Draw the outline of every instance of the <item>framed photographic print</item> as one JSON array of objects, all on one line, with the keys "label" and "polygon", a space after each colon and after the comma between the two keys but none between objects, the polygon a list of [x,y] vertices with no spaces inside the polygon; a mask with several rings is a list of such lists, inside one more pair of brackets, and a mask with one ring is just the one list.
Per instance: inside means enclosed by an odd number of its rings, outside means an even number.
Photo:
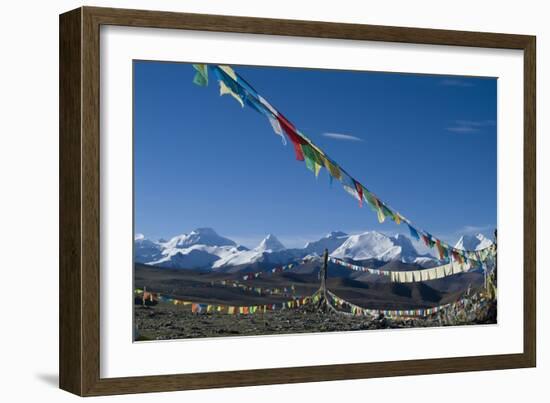
[{"label": "framed photographic print", "polygon": [[535,366],[535,194],[535,38],[531,36],[83,7],[60,16],[60,387],[83,396],[529,367]]}]

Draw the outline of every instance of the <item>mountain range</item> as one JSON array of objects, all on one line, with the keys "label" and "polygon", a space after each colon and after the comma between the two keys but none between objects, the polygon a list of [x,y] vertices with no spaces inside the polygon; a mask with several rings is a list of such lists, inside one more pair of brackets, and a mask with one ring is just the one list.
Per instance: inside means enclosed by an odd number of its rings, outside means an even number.
[{"label": "mountain range", "polygon": [[[402,263],[412,267],[432,267],[440,263],[434,256],[427,254],[420,254],[407,236],[401,234],[390,236],[374,231],[367,231],[360,234],[350,235],[340,231],[332,231],[319,240],[309,242],[302,248],[287,248],[272,234],[268,234],[255,248],[250,249],[216,233],[212,228],[197,228],[189,233],[175,236],[168,240],[161,239],[157,241],[150,240],[140,233],[136,235],[134,241],[134,262],[152,266],[183,269],[226,270],[236,270],[254,267],[268,268],[294,262],[300,262],[307,257],[317,259],[327,248],[331,256],[353,262],[367,262],[378,265]],[[455,247],[469,250],[485,248],[492,242],[481,234],[461,237]]]}]

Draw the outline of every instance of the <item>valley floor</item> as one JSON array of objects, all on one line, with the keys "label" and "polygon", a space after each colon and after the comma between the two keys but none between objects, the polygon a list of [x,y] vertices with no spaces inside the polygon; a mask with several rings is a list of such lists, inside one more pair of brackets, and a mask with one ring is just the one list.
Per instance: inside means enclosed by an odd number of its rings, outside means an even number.
[{"label": "valley floor", "polygon": [[310,307],[305,306],[299,309],[268,312],[251,315],[230,315],[217,313],[207,314],[195,314],[183,307],[166,304],[160,304],[151,307],[135,306],[136,341],[231,336],[241,336],[258,335],[325,332],[427,327],[485,324],[496,324],[496,306],[485,306],[469,317],[454,316],[446,319],[443,315],[427,318],[403,319],[383,318],[372,319],[359,316],[348,316],[331,313],[321,313]]},{"label": "valley floor", "polygon": [[[427,317],[383,317],[355,316],[320,312],[312,302],[297,308],[246,314],[231,314],[215,312],[193,313],[190,305],[177,305],[161,301],[145,306],[138,296],[135,300],[134,311],[135,341],[193,338],[344,331],[488,324],[496,324],[496,302],[487,300],[484,295],[478,279],[473,279],[463,275],[462,290],[442,288],[436,281],[410,284],[373,283],[338,277],[328,278],[327,287],[339,297],[359,306],[376,309],[421,309],[451,303],[461,299],[466,302],[458,308],[446,309]],[[290,299],[288,295],[258,294],[252,290],[219,285],[220,280],[237,281],[242,280],[242,274],[214,273],[186,270],[162,269],[144,266],[136,266],[134,284],[137,289],[146,288],[149,292],[160,293],[166,297],[208,304],[243,305],[277,304]],[[269,289],[293,286],[292,295],[309,296],[315,293],[320,285],[316,274],[284,273],[253,280],[246,284]],[[470,294],[463,290],[471,287]],[[344,307],[343,312],[350,311]]]}]

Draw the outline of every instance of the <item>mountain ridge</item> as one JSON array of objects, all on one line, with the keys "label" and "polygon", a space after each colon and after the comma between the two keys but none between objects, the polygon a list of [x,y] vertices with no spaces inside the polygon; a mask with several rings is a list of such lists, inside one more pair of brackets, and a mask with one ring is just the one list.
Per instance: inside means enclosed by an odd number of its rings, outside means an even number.
[{"label": "mountain ridge", "polygon": [[[378,267],[393,262],[404,263],[395,267],[407,267],[411,265],[422,268],[433,267],[441,262],[432,255],[419,253],[409,238],[402,234],[390,236],[376,231],[368,231],[358,234],[349,235],[341,231],[333,231],[318,240],[307,242],[303,248],[286,248],[275,235],[269,234],[252,250],[220,235],[213,228],[197,228],[189,233],[177,235],[167,240],[153,241],[138,233],[134,238],[134,261],[138,263],[161,267],[217,270],[233,267],[242,267],[262,265],[266,267],[301,262],[304,258],[313,259],[323,254],[326,247],[330,256],[352,262],[367,262]],[[455,247],[461,249],[478,250],[493,244],[490,240],[481,234],[462,236]]]}]

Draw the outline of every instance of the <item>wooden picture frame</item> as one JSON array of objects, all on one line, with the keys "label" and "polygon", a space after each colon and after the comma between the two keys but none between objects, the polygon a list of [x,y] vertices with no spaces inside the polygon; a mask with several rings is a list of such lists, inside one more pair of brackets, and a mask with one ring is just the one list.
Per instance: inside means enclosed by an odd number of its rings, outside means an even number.
[{"label": "wooden picture frame", "polygon": [[[117,394],[319,381],[531,367],[536,365],[536,296],[535,292],[536,244],[536,149],[535,145],[536,81],[536,42],[534,36],[365,25],[239,17],[84,7],[60,15],[60,297],[60,388],[82,396]],[[100,30],[101,25],[110,25],[309,37],[507,49],[518,49],[524,52],[524,284],[523,295],[524,301],[523,354],[513,354],[334,365],[117,378],[100,378],[99,256],[100,234],[99,110]]]}]

